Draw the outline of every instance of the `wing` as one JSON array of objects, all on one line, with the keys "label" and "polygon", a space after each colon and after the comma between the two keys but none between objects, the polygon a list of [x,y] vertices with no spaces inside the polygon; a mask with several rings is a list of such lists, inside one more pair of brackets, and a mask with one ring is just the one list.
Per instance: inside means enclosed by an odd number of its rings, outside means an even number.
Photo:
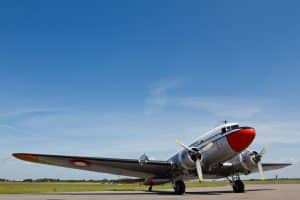
[{"label": "wing", "polygon": [[51,155],[36,154],[18,153],[14,153],[13,156],[19,159],[31,162],[45,164],[77,169],[99,172],[128,176],[135,177],[143,178],[148,177],[166,177],[170,174],[171,164],[169,161],[145,160],[142,164],[139,160],[133,159],[123,159],[107,158],[89,157],[73,156]]},{"label": "wing", "polygon": [[[224,164],[223,162],[223,166],[215,170],[212,174],[216,174],[219,178],[224,177],[231,176],[233,172],[238,172],[247,174],[252,173],[258,172],[258,168],[255,166],[251,167],[251,169],[247,170],[244,168],[234,168],[233,164],[229,162],[225,162]],[[280,169],[288,166],[292,164],[289,163],[262,163],[263,171],[267,171]]]},{"label": "wing", "polygon": [[[283,168],[288,166],[292,164],[288,163],[262,163],[263,169],[265,171],[275,170]],[[256,168],[252,171],[256,172],[259,170]]]}]

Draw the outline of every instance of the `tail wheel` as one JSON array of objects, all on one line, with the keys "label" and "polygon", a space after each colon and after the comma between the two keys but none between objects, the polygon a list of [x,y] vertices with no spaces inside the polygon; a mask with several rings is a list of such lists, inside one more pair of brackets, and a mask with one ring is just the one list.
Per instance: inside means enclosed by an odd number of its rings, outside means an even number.
[{"label": "tail wheel", "polygon": [[174,190],[176,194],[181,195],[185,193],[185,185],[183,181],[181,180],[177,180],[179,181],[176,181],[174,186]]}]

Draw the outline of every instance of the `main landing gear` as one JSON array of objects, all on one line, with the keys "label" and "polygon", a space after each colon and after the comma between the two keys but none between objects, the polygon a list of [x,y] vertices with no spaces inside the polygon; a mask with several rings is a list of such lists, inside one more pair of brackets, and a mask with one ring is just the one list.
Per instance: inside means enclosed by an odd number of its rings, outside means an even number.
[{"label": "main landing gear", "polygon": [[232,185],[233,189],[234,192],[237,193],[244,193],[244,184],[241,180],[237,180],[235,181],[234,181]]},{"label": "main landing gear", "polygon": [[234,192],[237,193],[244,193],[245,189],[244,184],[240,179],[239,175],[237,176],[232,176],[232,180],[231,180],[228,178],[227,178],[232,186]]},{"label": "main landing gear", "polygon": [[177,180],[177,182],[176,180],[174,184],[173,182],[173,189],[174,187],[175,194],[181,195],[185,193],[185,185],[183,181],[181,180]]}]

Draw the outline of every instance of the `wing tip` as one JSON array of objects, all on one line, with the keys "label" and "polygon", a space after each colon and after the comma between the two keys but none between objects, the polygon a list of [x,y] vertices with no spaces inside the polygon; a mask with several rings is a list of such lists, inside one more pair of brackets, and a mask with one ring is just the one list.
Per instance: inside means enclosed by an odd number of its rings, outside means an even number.
[{"label": "wing tip", "polygon": [[285,167],[293,165],[292,163],[281,163],[282,166]]},{"label": "wing tip", "polygon": [[13,153],[12,156],[16,158],[21,160],[33,162],[37,162],[38,160],[38,156],[30,154],[24,153]]}]

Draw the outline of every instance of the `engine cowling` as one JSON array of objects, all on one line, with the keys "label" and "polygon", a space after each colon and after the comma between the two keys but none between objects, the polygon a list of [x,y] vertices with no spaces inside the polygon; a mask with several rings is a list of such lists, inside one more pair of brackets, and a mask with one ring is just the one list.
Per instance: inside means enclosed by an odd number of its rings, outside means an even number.
[{"label": "engine cowling", "polygon": [[196,153],[190,152],[188,150],[184,150],[180,152],[179,157],[179,162],[182,167],[186,169],[194,169],[195,167],[195,163],[197,158],[200,158],[201,160],[201,155],[200,153]]},{"label": "engine cowling", "polygon": [[251,171],[257,167],[257,152],[255,151],[250,151],[246,150],[248,151],[244,151],[229,161],[232,165],[233,169],[240,172],[244,172],[245,174],[249,174]]}]

